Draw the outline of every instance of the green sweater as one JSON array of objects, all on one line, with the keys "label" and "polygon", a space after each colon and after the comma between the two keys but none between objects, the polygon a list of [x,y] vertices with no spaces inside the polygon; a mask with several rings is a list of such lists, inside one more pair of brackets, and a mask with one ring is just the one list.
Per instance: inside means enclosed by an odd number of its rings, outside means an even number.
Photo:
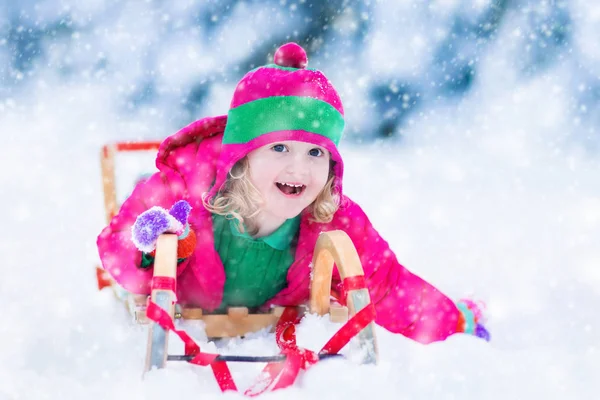
[{"label": "green sweater", "polygon": [[237,220],[229,220],[222,216],[213,213],[213,228],[215,247],[223,263],[226,276],[222,303],[218,310],[222,311],[229,306],[243,306],[251,308],[260,306],[286,287],[287,279],[287,272],[294,260],[295,250],[295,239],[299,230],[300,216],[288,220],[271,235],[255,239],[246,233],[241,233],[236,229]]}]

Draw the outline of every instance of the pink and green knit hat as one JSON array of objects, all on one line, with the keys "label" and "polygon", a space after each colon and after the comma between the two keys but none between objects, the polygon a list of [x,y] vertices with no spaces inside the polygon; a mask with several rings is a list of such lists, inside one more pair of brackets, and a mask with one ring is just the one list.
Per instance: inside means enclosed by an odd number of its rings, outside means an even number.
[{"label": "pink and green knit hat", "polygon": [[306,68],[308,62],[306,53],[302,47],[295,43],[287,43],[279,48],[274,55],[274,63],[259,67],[247,73],[240,81],[236,87],[227,117],[227,121],[223,136],[221,153],[218,162],[215,184],[209,193],[209,197],[214,196],[227,179],[227,175],[233,165],[251,151],[270,143],[287,140],[307,142],[326,148],[335,162],[334,171],[336,178],[334,185],[336,191],[341,194],[341,183],[343,172],[343,162],[337,148],[343,133],[344,125],[344,115],[341,100],[335,89],[323,73],[315,69]]}]

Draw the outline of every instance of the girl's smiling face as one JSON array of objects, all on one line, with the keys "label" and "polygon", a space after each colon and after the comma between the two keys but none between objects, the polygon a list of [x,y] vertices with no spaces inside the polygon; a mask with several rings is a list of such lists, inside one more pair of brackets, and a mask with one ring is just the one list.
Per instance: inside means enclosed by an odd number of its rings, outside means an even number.
[{"label": "girl's smiling face", "polygon": [[330,166],[330,153],[322,147],[310,143],[295,141],[282,141],[269,144],[250,152],[247,156],[249,165],[250,181],[260,192],[264,200],[260,213],[263,214],[260,219],[277,220],[283,220],[295,217],[314,201],[328,181]]}]

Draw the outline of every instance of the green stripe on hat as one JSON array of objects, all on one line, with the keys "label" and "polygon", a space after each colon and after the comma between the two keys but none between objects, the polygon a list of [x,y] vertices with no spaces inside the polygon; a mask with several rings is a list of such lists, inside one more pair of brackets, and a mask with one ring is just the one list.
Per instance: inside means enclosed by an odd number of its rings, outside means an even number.
[{"label": "green stripe on hat", "polygon": [[266,133],[287,130],[302,130],[325,136],[338,145],[344,129],[344,119],[341,113],[328,103],[324,101],[308,97],[288,96],[274,96],[249,102],[229,110],[227,123],[223,139],[223,144],[237,144],[246,143]]}]

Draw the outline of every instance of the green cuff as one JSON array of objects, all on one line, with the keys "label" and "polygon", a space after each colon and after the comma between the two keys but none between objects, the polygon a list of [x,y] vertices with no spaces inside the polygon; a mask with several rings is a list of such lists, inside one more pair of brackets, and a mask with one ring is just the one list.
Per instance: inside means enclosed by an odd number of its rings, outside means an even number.
[{"label": "green cuff", "polygon": [[140,268],[143,269],[148,269],[153,266],[154,261],[154,257],[149,254],[145,253],[142,253],[141,263]]},{"label": "green cuff", "polygon": [[456,305],[459,310],[462,314],[465,320],[465,324],[464,333],[469,334],[473,334],[475,330],[475,319],[474,314],[464,303],[460,302],[459,301]]},{"label": "green cuff", "polygon": [[[146,253],[142,253],[142,255],[141,262],[139,267],[142,269],[148,269],[152,267],[154,263],[154,257],[151,255]],[[178,265],[185,261],[185,258],[178,258],[177,263]]]}]

